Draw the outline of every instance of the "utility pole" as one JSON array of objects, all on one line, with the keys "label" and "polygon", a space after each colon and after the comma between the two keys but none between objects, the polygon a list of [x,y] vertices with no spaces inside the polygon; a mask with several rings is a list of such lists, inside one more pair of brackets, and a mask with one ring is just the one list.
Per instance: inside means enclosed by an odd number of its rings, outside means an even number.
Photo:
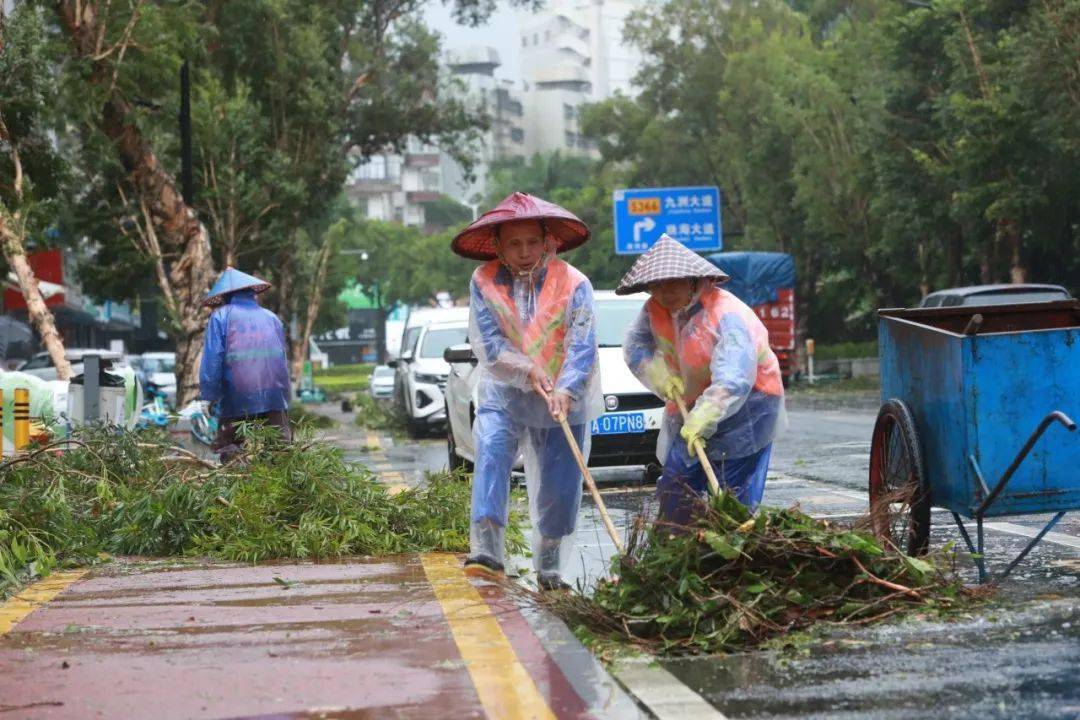
[{"label": "utility pole", "polygon": [[190,79],[189,64],[185,59],[180,70],[180,92],[181,90],[179,117],[178,116],[181,146],[181,193],[186,204],[192,207],[194,194],[193,183],[192,155],[190,91]]}]

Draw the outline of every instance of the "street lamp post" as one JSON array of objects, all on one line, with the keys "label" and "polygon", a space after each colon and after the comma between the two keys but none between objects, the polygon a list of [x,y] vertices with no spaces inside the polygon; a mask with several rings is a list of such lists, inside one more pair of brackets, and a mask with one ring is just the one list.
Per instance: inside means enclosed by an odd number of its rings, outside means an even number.
[{"label": "street lamp post", "polygon": [[[375,329],[376,351],[376,360],[378,364],[384,363],[386,359],[385,326],[385,319],[378,278],[372,280],[370,284],[373,291],[376,315]],[[362,263],[366,263],[371,257],[366,249],[340,250],[341,255],[358,255]]]}]

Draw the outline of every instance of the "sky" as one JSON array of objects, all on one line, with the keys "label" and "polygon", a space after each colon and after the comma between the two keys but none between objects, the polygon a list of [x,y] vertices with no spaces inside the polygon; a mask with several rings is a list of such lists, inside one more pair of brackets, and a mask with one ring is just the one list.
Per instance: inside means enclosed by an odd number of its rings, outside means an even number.
[{"label": "sky", "polygon": [[510,8],[506,2],[499,2],[499,8],[491,17],[487,25],[474,28],[458,26],[453,20],[449,8],[437,0],[433,0],[425,7],[424,16],[429,27],[443,35],[443,49],[458,49],[476,45],[493,47],[498,51],[502,64],[496,71],[496,77],[519,81],[522,76],[519,49],[519,17],[530,13]]}]

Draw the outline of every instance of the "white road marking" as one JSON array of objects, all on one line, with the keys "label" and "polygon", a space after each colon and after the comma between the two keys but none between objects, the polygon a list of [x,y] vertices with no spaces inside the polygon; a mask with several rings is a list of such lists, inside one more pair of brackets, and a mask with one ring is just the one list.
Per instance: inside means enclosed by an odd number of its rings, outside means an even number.
[{"label": "white road marking", "polygon": [[726,720],[725,716],[667,670],[650,659],[621,660],[611,668],[612,673],[628,692],[635,696],[659,720]]}]

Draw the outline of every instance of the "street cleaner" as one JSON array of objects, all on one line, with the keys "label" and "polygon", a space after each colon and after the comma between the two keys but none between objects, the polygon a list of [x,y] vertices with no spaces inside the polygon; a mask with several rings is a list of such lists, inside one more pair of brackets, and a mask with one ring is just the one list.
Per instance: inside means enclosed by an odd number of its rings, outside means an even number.
[{"label": "street cleaner", "polygon": [[[634,374],[654,393],[668,401],[656,452],[664,468],[657,487],[659,522],[682,526],[690,523],[706,495],[706,472],[699,459],[697,444],[702,445],[720,486],[753,511],[761,501],[774,437],[784,423],[784,393],[778,360],[769,347],[767,330],[751,308],[717,285],[728,278],[725,273],[665,234],[651,249],[640,257],[621,281],[615,293],[626,295],[647,290],[651,295],[635,322],[630,326],[624,344],[625,361]],[[677,401],[680,396],[689,412],[685,423]]]},{"label": "street cleaner", "polygon": [[478,404],[473,428],[476,450],[472,498],[469,566],[496,572],[504,571],[504,542],[509,513],[510,473],[520,450],[523,456],[531,519],[533,561],[542,590],[566,588],[562,575],[570,556],[581,499],[582,476],[558,420],[565,417],[586,459],[589,451],[589,423],[603,411],[597,365],[598,356],[592,286],[585,276],[555,255],[579,246],[589,239],[589,228],[568,210],[527,194],[515,192],[459,233],[452,241],[452,250],[463,257],[485,261],[471,276],[469,339],[478,361]]},{"label": "street cleaner", "polygon": [[240,453],[243,440],[237,433],[239,422],[259,421],[279,429],[285,442],[292,438],[287,412],[290,390],[285,336],[282,322],[275,314],[259,306],[255,296],[271,287],[265,281],[229,267],[222,273],[204,301],[204,305],[215,308],[209,320],[200,370],[200,396],[212,405],[220,423],[217,436],[212,446],[219,454],[222,462],[227,462]]}]

